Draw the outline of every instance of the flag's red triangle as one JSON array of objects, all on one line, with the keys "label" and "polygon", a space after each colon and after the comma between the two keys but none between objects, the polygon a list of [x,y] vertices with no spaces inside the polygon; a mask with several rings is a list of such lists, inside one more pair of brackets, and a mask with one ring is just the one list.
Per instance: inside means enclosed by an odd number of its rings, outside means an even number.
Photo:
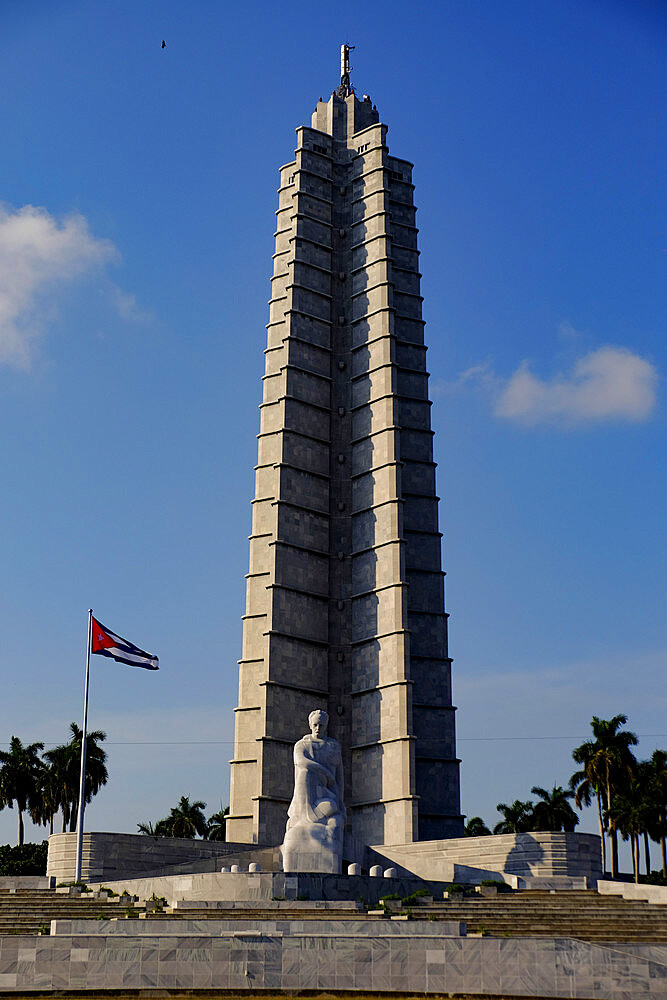
[{"label": "flag's red triangle", "polygon": [[104,629],[94,617],[92,619],[92,635],[91,652],[94,653],[102,649],[108,648],[116,646],[117,640],[113,639]]}]

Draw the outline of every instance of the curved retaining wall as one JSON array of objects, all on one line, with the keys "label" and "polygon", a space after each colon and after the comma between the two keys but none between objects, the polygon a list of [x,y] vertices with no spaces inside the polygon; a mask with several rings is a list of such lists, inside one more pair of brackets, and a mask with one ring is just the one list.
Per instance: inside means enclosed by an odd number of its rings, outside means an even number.
[{"label": "curved retaining wall", "polygon": [[[83,834],[81,878],[86,882],[103,881],[161,873],[170,868],[181,869],[201,865],[209,870],[216,870],[220,859],[258,850],[257,845],[172,838],[158,838],[146,835],[99,832]],[[75,875],[76,847],[76,833],[51,834],[48,845],[47,875],[56,877],[57,882],[73,880]]]},{"label": "curved retaining wall", "polygon": [[[398,866],[406,873],[431,881],[475,882],[485,877],[499,875],[539,878],[544,879],[585,877],[592,883],[602,876],[600,838],[594,834],[536,832],[532,833],[457,838],[435,841],[423,841],[400,845],[377,845],[366,852],[364,867],[383,861],[383,867]],[[280,857],[278,848],[262,848],[257,845],[155,837],[139,834],[92,832],[83,836],[82,879],[88,882],[101,882],[158,875],[218,871],[224,858],[227,864],[239,861],[246,867],[249,861],[259,861],[265,871],[281,871]],[[49,836],[47,874],[60,882],[73,880],[75,871],[76,833],[66,833]]]},{"label": "curved retaining wall", "polygon": [[457,881],[476,881],[475,872],[549,879],[585,877],[593,883],[602,876],[600,837],[594,834],[554,832],[532,832],[526,833],[457,838],[435,841],[423,841],[400,845],[378,845],[370,849],[378,855],[414,874],[428,880]]}]

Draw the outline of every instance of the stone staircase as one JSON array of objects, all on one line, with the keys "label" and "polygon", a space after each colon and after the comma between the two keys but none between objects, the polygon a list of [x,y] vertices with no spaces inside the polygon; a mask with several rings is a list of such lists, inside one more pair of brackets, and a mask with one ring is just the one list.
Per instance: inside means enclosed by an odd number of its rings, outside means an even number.
[{"label": "stone staircase", "polygon": [[173,918],[191,921],[205,920],[209,919],[246,922],[245,929],[249,929],[248,921],[257,923],[267,921],[301,921],[305,920],[338,921],[360,920],[364,921],[383,920],[384,916],[375,916],[366,912],[364,905],[355,901],[345,902],[341,901],[325,904],[306,901],[238,901],[232,904],[221,901],[209,902],[179,901],[173,906],[165,908],[163,912],[151,913],[150,919],[168,920]]},{"label": "stone staircase", "polygon": [[[613,897],[601,897],[594,891],[566,891],[554,893],[536,890],[527,890],[493,897],[467,897],[421,904],[417,901],[410,909],[411,918],[434,921],[465,921],[469,933],[483,933],[492,936],[521,936],[572,937],[595,943],[620,942],[667,943],[667,908]],[[235,920],[247,924],[252,921],[310,919],[334,920],[351,918],[349,911],[311,908],[315,905],[280,903],[280,909],[259,902],[240,905],[220,903],[210,904],[190,902],[167,908],[163,914],[152,914],[150,918],[200,920],[212,919]],[[366,920],[384,920],[383,916],[368,914]]]},{"label": "stone staircase", "polygon": [[609,896],[600,896],[594,890],[552,892],[536,890],[524,890],[513,893],[502,893],[494,897],[468,896],[419,905],[411,908],[413,917],[465,921],[469,933],[481,932],[493,936],[524,936],[571,937],[594,943],[667,943],[667,907]]},{"label": "stone staircase", "polygon": [[[18,889],[14,891],[4,889],[0,891],[0,935],[25,934],[38,934],[40,929],[49,928],[52,919],[95,919],[102,915],[106,917],[124,916],[128,905],[127,901],[121,902],[119,897],[108,900],[92,897],[91,893],[82,893],[80,897],[47,889],[34,890]],[[132,902],[133,909],[141,913],[144,909],[144,904]]]},{"label": "stone staircase", "polygon": [[[418,902],[410,908],[413,920],[430,920],[435,932],[439,921],[464,921],[470,934],[477,933],[498,937],[571,937],[594,943],[667,943],[667,907],[610,896],[600,896],[594,891],[564,891],[556,893],[536,890],[525,890],[496,896],[474,896],[424,903]],[[132,902],[133,912],[160,921],[230,920],[237,923],[240,930],[249,930],[259,922],[281,920],[361,920],[371,922],[387,920],[385,916],[366,914],[356,902],[325,904],[303,901],[259,901],[201,903],[190,901],[166,908],[163,912],[151,912],[151,904]],[[49,890],[20,890],[0,890],[0,935],[36,934],[53,920],[85,920],[125,916],[128,902],[93,898],[88,894],[76,897]]]},{"label": "stone staircase", "polygon": [[[514,936],[572,937],[594,943],[667,943],[667,907],[599,895],[594,891],[558,891],[526,890],[514,893],[503,893],[493,897],[474,896],[426,903],[416,902],[410,909],[412,919],[435,921],[464,921],[469,933],[483,933],[495,937]],[[249,928],[252,922],[283,920],[350,920],[351,911],[339,905],[334,909],[316,909],[314,903],[285,901],[281,903],[244,902],[234,904],[221,902],[209,903],[189,901],[167,908],[163,914],[151,914],[151,919],[234,920]],[[365,920],[385,920],[384,916],[367,914]],[[364,913],[354,912],[355,919],[364,919]]]}]

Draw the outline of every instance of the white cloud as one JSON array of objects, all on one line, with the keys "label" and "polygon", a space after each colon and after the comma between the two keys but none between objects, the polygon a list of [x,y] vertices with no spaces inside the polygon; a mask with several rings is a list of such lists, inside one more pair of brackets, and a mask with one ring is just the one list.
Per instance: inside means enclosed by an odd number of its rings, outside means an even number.
[{"label": "white cloud", "polygon": [[28,370],[34,355],[35,341],[53,315],[53,303],[59,283],[70,281],[89,270],[106,262],[117,254],[110,240],[96,238],[90,233],[86,219],[81,214],[71,214],[59,221],[42,208],[29,205],[16,209],[0,204],[0,363]]},{"label": "white cloud", "polygon": [[542,379],[530,370],[529,362],[524,361],[517,370],[503,385],[496,397],[494,409],[495,415],[524,424],[550,423],[568,427],[579,425],[615,421],[635,423],[648,420],[656,405],[658,374],[656,368],[648,361],[624,347],[604,346],[581,357],[568,373],[559,373],[548,379]]},{"label": "white cloud", "polygon": [[567,342],[577,341],[581,340],[581,333],[568,321],[564,321],[559,324],[557,332],[560,339]]},{"label": "white cloud", "polygon": [[110,294],[113,304],[121,318],[129,322],[136,323],[143,323],[150,322],[153,318],[153,314],[139,305],[134,294],[124,292],[123,290],[114,285],[110,285]]},{"label": "white cloud", "polygon": [[455,395],[463,391],[471,385],[483,390],[486,394],[496,395],[503,381],[494,373],[491,360],[487,361],[474,365],[460,373],[454,380],[449,381],[443,378],[432,375],[429,382],[430,395],[434,399],[440,397]]}]

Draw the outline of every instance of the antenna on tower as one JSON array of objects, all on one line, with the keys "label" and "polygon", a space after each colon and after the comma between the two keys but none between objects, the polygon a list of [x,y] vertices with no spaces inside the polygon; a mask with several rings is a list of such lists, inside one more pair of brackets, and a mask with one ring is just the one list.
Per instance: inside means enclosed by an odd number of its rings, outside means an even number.
[{"label": "antenna on tower", "polygon": [[348,96],[353,90],[350,81],[350,72],[352,68],[350,65],[350,53],[355,47],[345,43],[341,45],[341,77],[340,92],[341,96]]}]

